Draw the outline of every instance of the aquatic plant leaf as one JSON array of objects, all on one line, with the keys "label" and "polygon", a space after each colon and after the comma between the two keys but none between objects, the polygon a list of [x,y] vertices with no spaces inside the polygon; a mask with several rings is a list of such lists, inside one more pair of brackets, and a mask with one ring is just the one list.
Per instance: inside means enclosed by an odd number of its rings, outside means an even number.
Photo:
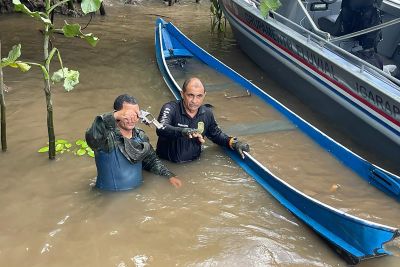
[{"label": "aquatic plant leaf", "polygon": [[72,146],[72,144],[70,143],[66,143],[65,146],[67,148],[71,148]]},{"label": "aquatic plant leaf", "polygon": [[82,0],[81,4],[81,8],[84,13],[86,14],[91,12],[95,12],[100,8],[102,0]]},{"label": "aquatic plant leaf", "polygon": [[278,0],[262,0],[260,6],[260,11],[263,17],[266,18],[271,10],[274,11],[278,9],[281,5],[281,2]]},{"label": "aquatic plant leaf", "polygon": [[51,20],[45,17],[44,18],[45,14],[42,12],[36,12],[38,11],[33,12],[28,9],[25,5],[20,2],[20,0],[13,0],[14,8],[15,11],[17,12],[21,12],[28,15],[32,17],[40,20],[44,23],[50,25],[52,24]]},{"label": "aquatic plant leaf", "polygon": [[37,151],[40,153],[44,153],[49,151],[49,146],[46,146],[41,148]]},{"label": "aquatic plant leaf", "polygon": [[63,150],[64,149],[64,145],[62,144],[57,144],[56,147],[56,151],[59,152]]},{"label": "aquatic plant leaf", "polygon": [[69,142],[67,140],[61,139],[57,139],[56,142],[56,144],[66,144]]},{"label": "aquatic plant leaf", "polygon": [[88,155],[93,158],[95,157],[94,152],[95,151],[88,151]]},{"label": "aquatic plant leaf", "polygon": [[74,143],[77,145],[83,145],[81,144],[85,143],[85,141],[81,139],[79,139]]},{"label": "aquatic plant leaf", "polygon": [[65,24],[62,29],[64,36],[69,37],[78,37],[83,39],[87,42],[92,46],[95,47],[97,43],[99,40],[99,38],[95,36],[94,37],[92,33],[84,34],[81,30],[81,26],[78,24],[68,24],[66,21]]},{"label": "aquatic plant leaf", "polygon": [[2,59],[1,60],[1,67],[5,67],[10,65],[14,63],[20,57],[21,53],[21,44],[17,44],[19,45],[14,45],[10,51],[9,52],[7,57]]},{"label": "aquatic plant leaf", "polygon": [[84,149],[80,149],[77,151],[77,155],[81,156],[85,154],[86,154],[86,150]]}]

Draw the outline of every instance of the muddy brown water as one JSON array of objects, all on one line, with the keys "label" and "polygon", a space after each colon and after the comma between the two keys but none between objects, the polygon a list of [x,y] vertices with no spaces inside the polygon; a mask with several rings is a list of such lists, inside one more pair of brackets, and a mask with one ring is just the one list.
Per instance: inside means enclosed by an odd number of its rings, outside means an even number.
[{"label": "muddy brown water", "polygon": [[[11,89],[7,95],[9,152],[0,154],[0,266],[293,266],[346,266],[345,262],[321,239],[277,202],[216,146],[209,141],[200,160],[186,164],[166,164],[183,179],[184,185],[181,189],[175,189],[164,179],[145,172],[144,185],[135,190],[122,193],[106,193],[93,189],[96,173],[94,162],[91,158],[62,154],[53,163],[36,151],[47,142],[45,105],[40,74],[36,69],[23,74],[5,69],[5,82]],[[99,36],[101,40],[95,49],[80,41],[56,36],[53,42],[61,50],[65,65],[81,72],[81,82],[75,90],[67,93],[58,86],[54,86],[55,128],[57,137],[72,141],[81,138],[96,114],[109,111],[116,96],[125,92],[135,95],[139,99],[141,107],[157,114],[162,104],[173,99],[156,67],[154,49],[154,23],[157,14],[167,16],[186,34],[204,48],[225,61],[266,90],[315,121],[313,113],[289,96],[267,77],[241,52],[229,31],[225,40],[209,34],[208,2],[197,5],[192,1],[183,1],[173,7],[167,7],[159,1],[148,1],[136,6],[108,3],[106,17],[95,16],[86,30]],[[275,173],[304,192],[335,207],[366,219],[400,228],[399,204],[363,181],[296,129],[263,134],[241,136],[253,147],[252,154]],[[266,119],[281,120],[281,116],[254,97],[237,98],[226,101],[223,94],[238,94],[237,90],[211,90],[213,84],[228,84],[229,80],[209,75],[202,65],[200,75],[210,89],[206,101],[214,105],[216,118],[226,128],[243,121],[262,122]],[[10,49],[13,44],[22,43],[24,59],[41,60],[41,43],[40,26],[23,15],[0,15],[0,35],[4,50]],[[366,261],[359,266],[398,266],[400,262],[400,243],[395,242],[388,246],[395,256]],[[156,140],[154,129],[141,125],[149,135],[154,145]],[[70,19],[66,20],[86,24],[88,18]],[[332,184],[341,184],[339,190],[330,192]],[[65,18],[58,17],[56,21],[61,25]]]}]

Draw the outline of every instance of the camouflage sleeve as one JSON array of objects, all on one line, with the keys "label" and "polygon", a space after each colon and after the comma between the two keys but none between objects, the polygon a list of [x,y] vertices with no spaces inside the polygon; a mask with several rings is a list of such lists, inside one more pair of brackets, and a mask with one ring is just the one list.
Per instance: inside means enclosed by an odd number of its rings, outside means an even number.
[{"label": "camouflage sleeve", "polygon": [[[142,163],[143,169],[144,169],[153,173],[157,175],[164,176],[168,178],[170,178],[176,176],[175,174],[168,169],[158,157],[155,152],[153,147],[150,144],[150,153],[144,158]],[[149,138],[144,133],[141,129],[139,133],[140,134],[140,138],[144,141],[149,142]]]},{"label": "camouflage sleeve", "polygon": [[151,146],[149,155],[144,158],[143,161],[143,169],[144,169],[158,175],[163,176],[170,178],[176,176],[175,174],[168,169],[158,157],[155,152],[152,146]]},{"label": "camouflage sleeve", "polygon": [[111,151],[114,145],[113,133],[116,127],[115,119],[112,112],[97,116],[94,121],[91,127],[86,131],[85,136],[87,142],[90,147],[94,150],[102,150],[107,152]]}]

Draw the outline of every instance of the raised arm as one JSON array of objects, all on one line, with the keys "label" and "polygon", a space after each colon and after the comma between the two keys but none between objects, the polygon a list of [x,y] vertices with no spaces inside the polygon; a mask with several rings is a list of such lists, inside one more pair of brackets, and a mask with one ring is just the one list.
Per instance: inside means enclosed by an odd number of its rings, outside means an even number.
[{"label": "raised arm", "polygon": [[86,130],[85,137],[88,145],[94,150],[104,150],[107,152],[111,151],[114,147],[112,135],[114,130],[116,127],[116,122],[112,112],[97,116],[94,121],[90,128]]}]

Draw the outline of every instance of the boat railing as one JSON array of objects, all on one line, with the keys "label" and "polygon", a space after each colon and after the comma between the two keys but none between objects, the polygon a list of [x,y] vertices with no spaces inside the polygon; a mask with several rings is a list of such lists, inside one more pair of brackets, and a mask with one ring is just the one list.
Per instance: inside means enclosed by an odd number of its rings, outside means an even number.
[{"label": "boat railing", "polygon": [[[341,57],[346,59],[353,63],[360,69],[360,73],[367,71],[371,75],[378,79],[382,76],[386,78],[387,82],[391,82],[391,83],[397,91],[400,91],[400,81],[396,78],[380,69],[334,44],[333,41],[335,42],[350,38],[350,36],[341,36],[342,40],[338,38],[330,39],[330,35],[324,35],[329,37],[325,38],[305,28],[301,25],[274,11],[269,12],[273,14],[269,18],[279,22],[287,26],[306,37],[308,41],[312,40],[317,43],[322,47],[328,48],[332,51],[338,53]],[[384,23],[383,27],[387,27],[400,22],[400,18]],[[365,29],[362,33],[354,32],[355,36],[367,33],[381,28],[382,27],[370,29],[372,28]],[[249,0],[259,6],[260,2],[259,0]],[[303,7],[302,10],[305,9],[302,3],[298,0],[298,4]],[[308,13],[306,9],[307,15]],[[315,23],[311,25],[315,25]]]},{"label": "boat railing", "polygon": [[391,20],[381,24],[374,26],[355,32],[341,36],[332,38],[329,40],[332,42],[342,41],[347,39],[359,36],[388,27],[394,25],[398,23],[400,23],[400,18],[396,18],[396,19]]}]

